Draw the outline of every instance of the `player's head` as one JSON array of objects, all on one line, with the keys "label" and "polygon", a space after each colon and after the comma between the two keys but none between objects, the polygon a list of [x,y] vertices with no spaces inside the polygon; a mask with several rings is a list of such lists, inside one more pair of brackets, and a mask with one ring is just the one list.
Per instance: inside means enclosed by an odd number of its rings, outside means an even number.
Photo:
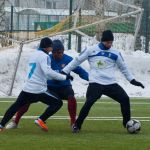
[{"label": "player's head", "polygon": [[52,51],[53,47],[53,43],[51,39],[47,37],[43,38],[42,38],[40,43],[39,48],[41,48],[48,52],[48,53]]},{"label": "player's head", "polygon": [[109,49],[109,47],[110,49],[114,40],[114,38],[113,34],[111,30],[105,30],[104,32],[103,30],[101,41],[104,45],[105,47]]},{"label": "player's head", "polygon": [[61,41],[59,40],[53,40],[53,47],[52,54],[54,58],[54,59],[58,60],[62,59],[64,52],[64,47]]}]

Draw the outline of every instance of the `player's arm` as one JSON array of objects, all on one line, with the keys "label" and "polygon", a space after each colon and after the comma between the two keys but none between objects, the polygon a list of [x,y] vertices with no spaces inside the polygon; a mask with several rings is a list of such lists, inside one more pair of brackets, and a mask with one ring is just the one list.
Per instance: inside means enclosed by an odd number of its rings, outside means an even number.
[{"label": "player's arm", "polygon": [[136,81],[131,73],[128,69],[128,67],[127,67],[121,54],[120,52],[116,61],[118,66],[118,67],[123,74],[130,83],[136,86],[140,86],[140,87],[144,88],[143,84],[140,82]]},{"label": "player's arm", "polygon": [[67,74],[71,73],[69,72],[71,71],[81,64],[81,63],[87,59],[89,55],[89,52],[87,48],[86,50],[85,50],[82,52],[69,63],[62,71],[66,73]]},{"label": "player's arm", "polygon": [[67,76],[66,78],[66,75],[63,75],[54,71],[55,70],[52,70],[51,66],[51,62],[49,57],[48,55],[46,59],[46,57],[41,58],[40,62],[39,62],[42,69],[47,78],[47,79],[62,80],[66,80]]},{"label": "player's arm", "polygon": [[89,80],[89,76],[88,73],[81,67],[79,66],[77,67],[73,70],[72,71],[77,74],[83,79],[87,81]]}]

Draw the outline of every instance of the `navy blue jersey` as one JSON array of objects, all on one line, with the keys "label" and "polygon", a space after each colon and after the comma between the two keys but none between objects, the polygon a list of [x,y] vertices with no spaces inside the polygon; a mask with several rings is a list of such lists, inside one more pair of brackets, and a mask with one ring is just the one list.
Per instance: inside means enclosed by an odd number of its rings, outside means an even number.
[{"label": "navy blue jersey", "polygon": [[[61,60],[55,60],[52,55],[52,54],[49,55],[51,59],[51,68],[57,72],[61,72],[64,67],[73,60],[73,58],[65,54],[63,56]],[[53,88],[57,88],[65,86],[70,86],[71,84],[70,80],[61,81],[53,80],[49,80],[47,81],[48,87]],[[81,67],[79,66],[77,67],[73,70],[72,71],[77,74],[83,79],[88,81],[88,73]]]}]

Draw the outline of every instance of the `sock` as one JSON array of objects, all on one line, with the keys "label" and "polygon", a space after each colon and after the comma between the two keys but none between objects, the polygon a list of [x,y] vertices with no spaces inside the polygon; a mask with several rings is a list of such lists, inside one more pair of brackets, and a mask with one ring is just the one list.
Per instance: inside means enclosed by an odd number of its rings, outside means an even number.
[{"label": "sock", "polygon": [[21,118],[24,114],[26,112],[27,112],[28,109],[30,105],[28,104],[25,105],[19,109],[19,110],[16,114],[14,121],[17,125],[18,124]]},{"label": "sock", "polygon": [[71,124],[71,125],[75,123],[76,119],[76,115],[77,105],[76,100],[74,96],[69,96],[68,99],[68,111],[70,116]]}]

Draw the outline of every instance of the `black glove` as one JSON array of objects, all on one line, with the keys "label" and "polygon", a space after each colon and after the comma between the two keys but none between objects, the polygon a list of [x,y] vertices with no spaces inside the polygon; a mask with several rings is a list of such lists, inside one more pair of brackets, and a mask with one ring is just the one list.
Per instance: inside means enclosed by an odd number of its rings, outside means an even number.
[{"label": "black glove", "polygon": [[69,75],[63,71],[62,71],[60,73],[65,75]]},{"label": "black glove", "polygon": [[139,82],[134,79],[130,81],[130,83],[136,86],[139,86],[143,88],[144,90],[144,85],[140,82]]},{"label": "black glove", "polygon": [[69,74],[65,73],[66,72],[61,71],[62,74],[66,75],[66,80],[71,80],[72,82],[74,78]]},{"label": "black glove", "polygon": [[66,76],[66,80],[71,80],[72,82],[74,78],[69,74],[67,75]]}]

